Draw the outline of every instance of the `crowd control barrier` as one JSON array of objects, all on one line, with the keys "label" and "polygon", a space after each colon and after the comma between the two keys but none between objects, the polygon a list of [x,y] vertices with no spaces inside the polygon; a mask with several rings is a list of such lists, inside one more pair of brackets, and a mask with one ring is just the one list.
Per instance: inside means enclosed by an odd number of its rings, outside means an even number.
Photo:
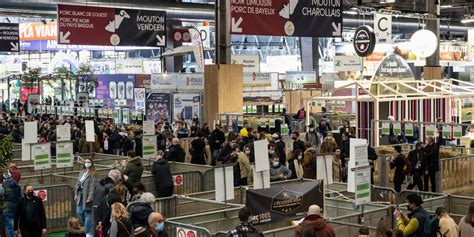
[{"label": "crowd control barrier", "polygon": [[52,186],[37,187],[33,185],[35,191],[37,196],[43,199],[44,206],[46,215],[47,229],[49,232],[53,232],[64,231],[68,223],[69,217],[76,215],[75,211],[74,196],[72,187],[68,185],[50,185]]},{"label": "crowd control barrier", "polygon": [[[210,232],[205,228],[193,225],[180,223],[169,220],[165,220],[165,223],[166,231],[169,237],[181,237],[185,236],[202,237],[210,237],[212,236]],[[193,234],[188,234],[190,232]]]}]

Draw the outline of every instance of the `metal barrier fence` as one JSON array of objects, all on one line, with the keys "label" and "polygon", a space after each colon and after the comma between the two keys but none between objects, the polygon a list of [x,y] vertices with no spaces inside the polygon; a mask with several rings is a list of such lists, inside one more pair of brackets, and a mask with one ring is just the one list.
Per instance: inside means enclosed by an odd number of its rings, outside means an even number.
[{"label": "metal barrier fence", "polygon": [[[185,236],[206,237],[210,237],[212,236],[210,232],[205,228],[189,224],[184,224],[169,220],[165,220],[166,231],[169,237],[181,237]],[[189,234],[185,231],[188,230],[194,231],[198,234],[194,235],[187,235]],[[177,232],[179,231],[180,233]]]},{"label": "metal barrier fence", "polygon": [[471,189],[474,184],[474,155],[465,155],[459,157],[440,159],[440,177],[441,182],[439,182],[442,191],[461,191],[466,189],[470,187]]},{"label": "metal barrier fence", "polygon": [[77,215],[75,210],[73,189],[70,185],[52,185],[36,188],[34,190],[45,190],[47,195],[47,199],[43,201],[45,210],[47,222],[47,228],[49,232],[64,231],[66,226],[67,226],[69,217]]}]

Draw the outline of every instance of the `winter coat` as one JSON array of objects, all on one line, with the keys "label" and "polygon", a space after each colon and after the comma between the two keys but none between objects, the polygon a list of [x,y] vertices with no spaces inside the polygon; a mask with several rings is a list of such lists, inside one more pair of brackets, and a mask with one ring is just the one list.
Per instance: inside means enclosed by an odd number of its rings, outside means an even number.
[{"label": "winter coat", "polygon": [[305,134],[305,138],[307,142],[310,142],[313,148],[317,148],[319,147],[321,143],[319,134],[316,132],[308,132]]},{"label": "winter coat", "polygon": [[27,224],[31,222],[31,220],[25,220],[28,219],[26,210],[28,205],[27,202],[32,202],[33,204],[33,211],[34,221],[41,229],[45,229],[47,228],[46,219],[45,208],[44,210],[43,201],[38,197],[34,196],[30,199],[24,197],[20,199],[16,209],[16,213],[14,221],[14,230],[18,230],[18,227],[28,226]]},{"label": "winter coat", "polygon": [[106,195],[109,193],[110,189],[112,189],[115,184],[113,180],[109,177],[105,177],[107,178],[101,180],[96,183],[95,188],[94,194],[93,205],[96,206],[100,205],[100,204]]},{"label": "winter coat", "polygon": [[108,236],[113,237],[128,237],[132,236],[133,231],[132,222],[127,218],[122,218],[118,220],[112,220],[111,225],[111,227],[109,231],[110,235]]},{"label": "winter coat", "polygon": [[443,235],[438,234],[438,237],[458,237],[459,235],[459,230],[458,226],[455,222],[450,216],[446,214],[439,219],[440,233]]},{"label": "winter coat", "polygon": [[301,237],[302,235],[302,230],[304,225],[309,225],[313,227],[315,232],[315,236],[320,237],[335,237],[336,235],[334,229],[328,224],[326,222],[323,218],[318,215],[310,215],[305,218],[301,224],[296,227],[296,231],[295,236],[297,237]]},{"label": "winter coat", "polygon": [[318,153],[317,152],[315,148],[311,147],[306,150],[303,155],[304,155],[303,165],[304,173],[304,178],[309,179],[314,179],[316,175],[316,171],[314,170],[312,166],[313,160],[314,155]]},{"label": "winter coat", "polygon": [[153,163],[152,169],[151,173],[154,175],[155,179],[155,183],[157,190],[172,187],[174,187],[174,184],[173,179],[168,161],[165,159],[159,159]]},{"label": "winter coat", "polygon": [[82,197],[83,202],[82,203],[84,210],[92,210],[96,180],[95,177],[95,172],[90,173],[87,177],[82,183],[80,182],[81,178],[87,170],[83,169],[79,174],[77,182],[75,186],[74,191],[75,195],[79,197],[77,198],[76,202],[76,205],[79,205],[81,198],[80,194]]},{"label": "winter coat", "polygon": [[191,148],[190,152],[192,157],[191,159],[191,163],[194,164],[199,164],[204,165],[206,164],[205,155],[204,148],[205,150],[206,144],[203,138],[197,138],[191,142]]},{"label": "winter coat", "polygon": [[238,162],[240,169],[240,178],[246,178],[250,176],[251,174],[250,163],[248,158],[246,154],[242,152],[240,152],[238,156]]},{"label": "winter coat", "polygon": [[132,204],[127,208],[129,213],[130,219],[132,222],[134,229],[138,227],[142,227],[146,228],[148,225],[148,217],[153,211],[152,207],[148,204],[139,202]]},{"label": "winter coat", "polygon": [[180,162],[184,163],[185,161],[185,157],[186,155],[184,149],[180,146],[182,145],[176,144],[178,145],[172,145],[169,149],[164,158],[170,162],[176,161],[174,162]]},{"label": "winter coat", "polygon": [[460,236],[458,237],[470,237],[474,236],[474,226],[465,222],[465,217],[464,217],[460,220],[459,225]]},{"label": "winter coat", "polygon": [[270,171],[270,181],[281,181],[280,175],[282,175],[282,174],[288,177],[288,180],[292,175],[292,171],[285,167],[280,164],[278,167],[275,167],[271,166]]},{"label": "winter coat", "polygon": [[214,129],[209,137],[209,144],[211,151],[220,149],[222,145],[225,141],[225,136],[223,132],[219,130],[215,129],[215,131]]},{"label": "winter coat", "polygon": [[143,172],[144,168],[141,161],[141,158],[137,156],[137,157],[132,158],[128,158],[126,167],[123,173],[123,174],[128,176],[128,180],[134,185],[140,182]]},{"label": "winter coat", "polygon": [[435,172],[439,171],[440,167],[439,160],[439,148],[438,144],[434,143],[431,145],[427,145],[424,149],[425,154],[424,157],[425,158],[428,172]]}]

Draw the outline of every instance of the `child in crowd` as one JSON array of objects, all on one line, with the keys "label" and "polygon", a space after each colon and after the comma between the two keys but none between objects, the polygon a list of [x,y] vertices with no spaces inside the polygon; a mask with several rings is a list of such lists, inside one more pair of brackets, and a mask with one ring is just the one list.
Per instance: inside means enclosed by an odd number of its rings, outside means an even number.
[{"label": "child in crowd", "polygon": [[70,217],[68,221],[67,230],[66,234],[65,232],[65,237],[85,237],[86,235],[84,229],[81,225],[78,218],[74,217]]}]

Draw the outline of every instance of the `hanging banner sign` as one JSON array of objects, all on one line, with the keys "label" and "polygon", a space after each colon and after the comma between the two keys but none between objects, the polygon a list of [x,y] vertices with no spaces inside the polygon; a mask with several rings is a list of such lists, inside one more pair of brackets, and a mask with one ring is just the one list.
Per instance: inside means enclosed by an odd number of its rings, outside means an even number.
[{"label": "hanging banner sign", "polygon": [[442,128],[442,137],[447,138],[451,138],[451,130],[452,126],[448,125],[443,125]]},{"label": "hanging banner sign", "polygon": [[168,89],[175,90],[176,88],[176,74],[168,74],[164,73],[166,74],[152,74],[151,77],[151,86],[150,86],[152,90],[170,90]]},{"label": "hanging banner sign", "polygon": [[391,15],[379,14],[374,14],[374,32],[376,37],[377,43],[389,43],[391,42],[392,32],[392,17]]},{"label": "hanging banner sign", "polygon": [[57,4],[58,22],[58,44],[94,45],[115,46],[135,46],[162,47],[166,46],[166,11],[152,11],[131,9],[115,8],[93,7],[88,6]]},{"label": "hanging banner sign", "polygon": [[272,74],[270,73],[257,73],[253,72],[255,73],[244,73],[243,83],[243,87],[267,87],[272,85],[271,82]]},{"label": "hanging banner sign", "polygon": [[200,32],[195,28],[190,28],[189,31],[191,36],[191,40],[193,48],[194,55],[196,60],[197,67],[196,68],[196,72],[204,72],[204,64],[205,66],[204,59],[204,51],[203,44]]},{"label": "hanging banner sign", "polygon": [[393,125],[393,133],[396,135],[401,135],[401,123],[397,122],[394,122]]},{"label": "hanging banner sign", "polygon": [[272,0],[258,1],[230,0],[230,5],[231,17],[230,21],[231,25],[231,34],[258,35],[287,36],[314,37],[338,37],[342,36],[342,1],[338,0],[330,1],[298,0]]},{"label": "hanging banner sign", "polygon": [[454,127],[453,125],[453,137],[456,138],[461,138],[463,135],[462,128],[463,127],[459,125],[455,125]]},{"label": "hanging banner sign", "polygon": [[42,144],[37,144],[33,145],[31,149],[32,153],[32,157],[34,161],[34,169],[35,171],[40,170],[47,169],[51,168],[51,152],[50,147],[51,149],[51,144],[49,143],[44,143]]},{"label": "hanging banner sign", "polygon": [[386,122],[382,123],[382,135],[389,135],[390,133],[390,123],[384,123]]},{"label": "hanging banner sign", "polygon": [[57,143],[56,148],[56,154],[57,152],[56,159],[56,168],[60,168],[73,167],[73,162],[74,158],[73,153],[73,143],[69,142],[67,143]]},{"label": "hanging banner sign", "polygon": [[376,40],[375,34],[371,26],[364,25],[357,28],[354,34],[353,44],[356,54],[360,56],[360,57],[364,57],[369,56],[373,52],[375,48]]},{"label": "hanging banner sign", "polygon": [[406,123],[405,126],[405,136],[414,136],[414,125],[411,123]]},{"label": "hanging banner sign", "polygon": [[436,126],[434,125],[426,125],[426,136],[429,137],[434,137],[436,132]]},{"label": "hanging banner sign", "polygon": [[3,52],[19,52],[19,43],[20,39],[19,34],[19,24],[17,23],[0,23],[0,51]]},{"label": "hanging banner sign", "polygon": [[185,73],[181,74],[176,74],[176,83],[175,83],[178,90],[190,90],[197,91],[204,90],[204,74],[200,73]]},{"label": "hanging banner sign", "polygon": [[324,185],[322,180],[315,180],[311,182],[299,183],[285,185],[284,187],[273,187],[265,189],[248,189],[246,195],[246,206],[252,210],[252,215],[250,218],[250,223],[255,224],[274,223],[292,220],[304,217],[307,213],[308,207],[315,204],[324,207]]},{"label": "hanging banner sign", "polygon": [[148,159],[153,159],[156,157],[157,145],[157,137],[155,136],[143,136],[143,158]]}]

